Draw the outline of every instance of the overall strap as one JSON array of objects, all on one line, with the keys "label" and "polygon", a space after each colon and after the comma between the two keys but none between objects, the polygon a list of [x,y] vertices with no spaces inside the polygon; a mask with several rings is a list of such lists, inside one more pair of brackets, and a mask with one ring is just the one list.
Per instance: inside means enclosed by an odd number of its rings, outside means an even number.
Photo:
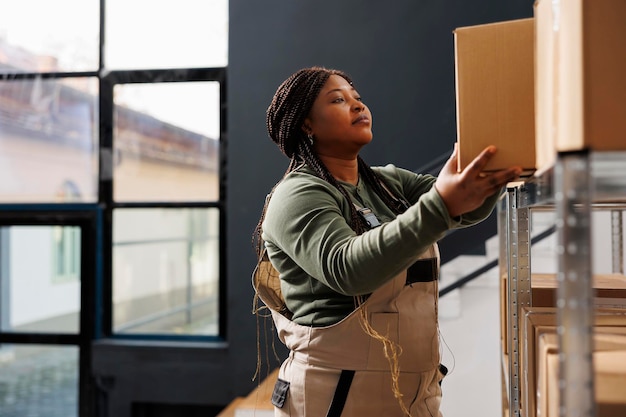
[{"label": "overall strap", "polygon": [[378,178],[378,181],[381,186],[387,193],[390,197],[395,202],[397,206],[396,208],[402,212],[406,211],[410,206],[410,205],[406,200],[399,198],[392,192],[381,178]]},{"label": "overall strap", "polygon": [[333,398],[328,411],[326,417],[340,417],[344,407],[355,372],[354,370],[342,370],[335,391]]},{"label": "overall strap", "polygon": [[366,207],[360,207],[357,203],[352,202],[357,211],[358,215],[364,220],[370,229],[376,228],[381,225],[380,221],[371,209]]}]

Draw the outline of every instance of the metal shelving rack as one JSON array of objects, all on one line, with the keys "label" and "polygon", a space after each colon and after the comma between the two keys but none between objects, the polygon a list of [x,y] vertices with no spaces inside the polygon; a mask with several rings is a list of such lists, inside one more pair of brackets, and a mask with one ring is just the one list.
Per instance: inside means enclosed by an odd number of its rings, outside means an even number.
[{"label": "metal shelving rack", "polygon": [[557,330],[560,347],[559,363],[560,417],[595,417],[594,378],[592,359],[593,320],[591,213],[593,209],[611,210],[612,272],[624,273],[622,212],[626,209],[626,152],[600,152],[582,151],[558,154],[552,167],[524,181],[509,184],[498,206],[498,225],[500,237],[500,271],[508,278],[507,333],[508,352],[503,363],[505,392],[509,396],[503,403],[510,417],[520,417],[520,364],[519,317],[522,307],[531,306],[531,249],[530,228],[531,210],[547,209],[556,211],[558,267],[557,276]]},{"label": "metal shelving rack", "polygon": [[499,225],[501,254],[500,263],[501,273],[508,277],[507,296],[508,301],[507,316],[507,339],[508,353],[506,357],[507,361],[503,363],[506,387],[508,411],[510,417],[519,417],[521,408],[519,338],[519,316],[522,306],[530,306],[530,273],[529,206],[522,201],[528,196],[525,183],[509,184],[499,207]]}]

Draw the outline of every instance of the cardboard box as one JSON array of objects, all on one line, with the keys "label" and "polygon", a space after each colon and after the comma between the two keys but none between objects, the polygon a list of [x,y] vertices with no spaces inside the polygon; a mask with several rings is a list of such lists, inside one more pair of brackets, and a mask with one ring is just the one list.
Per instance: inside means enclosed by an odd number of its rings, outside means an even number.
[{"label": "cardboard box", "polygon": [[[605,335],[611,344],[604,346],[594,337],[596,348],[593,353],[594,383],[596,413],[597,417],[623,417],[626,413],[626,337]],[[542,336],[540,342],[538,372],[538,387],[537,396],[538,402],[537,417],[559,417],[559,400],[560,396],[558,380],[559,364],[559,348],[556,334]],[[621,339],[620,343],[615,339]]]},{"label": "cardboard box", "polygon": [[[558,360],[559,344],[556,326],[537,326],[535,330],[534,343],[535,363],[529,363],[529,369],[525,369],[525,375],[529,378],[534,378],[534,382],[529,383],[529,387],[535,387],[536,392],[535,401],[535,409],[528,407],[526,416],[539,416],[554,415],[548,409],[550,403],[555,400],[548,398],[550,391],[554,395],[554,390],[547,386],[557,383],[557,379],[552,377],[551,372],[558,372]],[[594,326],[593,332],[594,352],[610,350],[626,350],[626,326]],[[533,404],[533,398],[526,398],[530,400],[529,404]],[[555,354],[551,358],[546,355]]]},{"label": "cardboard box", "polygon": [[[558,373],[559,365],[558,361],[559,345],[557,333],[546,333],[540,336],[538,344],[537,377],[537,416],[558,416],[559,393],[558,388]],[[610,333],[614,329],[621,328],[599,328],[593,337],[594,343],[594,375],[596,404],[599,410],[609,410],[607,403],[620,403],[613,399],[615,390],[611,387],[606,387],[606,380],[602,376],[605,372],[600,369],[606,365],[609,356],[597,354],[601,352],[612,351],[626,351],[626,334],[614,334]],[[624,407],[621,414],[607,414],[600,411],[598,416],[624,415]],[[614,363],[614,369],[624,368],[624,364]],[[622,407],[626,400],[626,396],[621,396]],[[605,330],[609,333],[601,333]]]},{"label": "cardboard box", "polygon": [[500,291],[500,329],[502,352],[504,355],[508,354],[508,299],[507,276],[500,276],[500,283],[499,287]]},{"label": "cardboard box", "polygon": [[537,374],[538,353],[537,348],[538,340],[543,336],[547,334],[555,334],[556,330],[556,325],[536,325],[529,336],[524,338],[524,342],[520,358],[521,377],[520,382],[521,388],[521,406],[525,411],[525,415],[529,417],[536,414],[538,401],[537,394],[538,381]]},{"label": "cardboard box", "polygon": [[537,142],[536,149],[542,153],[538,158],[542,163],[551,156],[545,151],[554,143],[555,152],[589,149],[596,151],[626,151],[626,76],[626,56],[623,45],[626,38],[626,2],[622,0],[572,0],[556,2],[549,0],[538,0],[535,4],[537,65],[536,69],[537,85]]},{"label": "cardboard box", "polygon": [[[622,308],[626,307],[626,276],[622,274],[594,274],[592,278],[592,286],[594,290],[594,305],[597,307],[611,307]],[[556,306],[556,301],[558,284],[556,274],[532,274],[531,281],[531,302],[533,306],[542,307],[552,307]]]},{"label": "cardboard box", "polygon": [[[543,334],[556,333],[557,320],[557,307],[530,307],[522,309],[520,333],[520,350],[519,354],[520,364],[520,382],[521,400],[520,407],[524,409],[526,416],[535,416],[537,408],[537,370],[538,340]],[[594,313],[594,332],[601,333],[626,335],[626,309],[597,309]]]},{"label": "cardboard box", "polygon": [[618,351],[609,351],[597,352],[593,354],[593,360],[595,375],[595,391],[598,417],[622,417],[626,415],[626,350],[620,350]]},{"label": "cardboard box", "polygon": [[508,415],[508,411],[510,407],[509,400],[509,387],[508,368],[505,368],[504,364],[508,364],[508,356],[504,354],[502,358],[503,360],[503,366],[500,367],[501,372],[500,373],[500,377],[502,382],[501,385],[501,397],[502,399],[501,404],[504,415]]},{"label": "cardboard box", "polygon": [[556,122],[554,110],[555,90],[554,92],[555,78],[553,53],[554,47],[554,38],[552,34],[552,25],[553,20],[551,0],[538,0],[534,6],[535,30],[535,134],[536,163],[537,170],[540,171],[553,165],[556,158],[555,130]]},{"label": "cardboard box", "polygon": [[[544,331],[556,328],[557,318],[557,309],[554,307],[524,307],[520,316],[520,331],[519,362],[520,370],[519,374],[520,382],[520,408],[524,410],[523,415],[527,417],[535,416],[536,407],[536,375],[534,365],[536,363],[535,356],[535,335]],[[529,367],[528,364],[534,364]]]},{"label": "cardboard box", "polygon": [[[547,417],[553,410],[548,410],[550,401],[549,397],[555,395],[555,389],[558,391],[558,379],[553,378],[554,375],[558,375],[559,364],[558,351],[558,342],[543,345],[541,349],[540,358],[538,366],[537,401],[537,408],[536,413],[537,417]],[[546,341],[542,336],[542,341]],[[555,334],[551,336],[557,337]]]},{"label": "cardboard box", "polygon": [[[626,308],[626,275],[620,274],[594,274],[593,278],[594,298],[593,303],[596,308]],[[533,273],[531,276],[531,305],[534,307],[555,307],[558,284],[556,278],[556,274],[540,273]],[[502,276],[500,282],[500,330],[502,350],[503,354],[508,354],[509,350],[508,341],[508,308],[509,304],[508,299],[508,282],[506,276]]]},{"label": "cardboard box", "polygon": [[457,121],[457,139],[459,147],[458,170],[463,170],[486,146],[495,145],[499,150],[486,167],[487,172],[517,165],[530,172],[535,171],[534,76],[534,19],[530,18],[459,28],[454,31]]}]

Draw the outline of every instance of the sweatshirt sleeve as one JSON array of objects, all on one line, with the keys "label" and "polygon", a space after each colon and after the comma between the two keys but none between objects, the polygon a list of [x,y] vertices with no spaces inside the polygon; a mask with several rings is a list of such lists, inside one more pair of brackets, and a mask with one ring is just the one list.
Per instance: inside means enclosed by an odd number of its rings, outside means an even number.
[{"label": "sweatshirt sleeve", "polygon": [[[405,196],[410,203],[416,202],[427,189],[433,188],[436,181],[436,177],[429,175],[417,174],[408,170],[396,167],[390,164],[384,167],[378,168],[379,172],[391,181],[396,190]],[[489,217],[503,191],[499,191],[488,197],[480,207],[457,218],[452,223],[452,228],[464,228],[479,223]],[[447,211],[442,200],[443,210]]]},{"label": "sweatshirt sleeve", "polygon": [[[394,219],[357,236],[346,220],[348,207],[344,197],[331,185],[313,176],[300,173],[292,173],[276,189],[270,201],[263,225],[263,235],[270,259],[288,258],[309,275],[341,294],[352,296],[370,293],[412,264],[428,247],[443,237],[448,230],[458,226],[458,222],[451,219],[440,196],[432,185],[431,179],[425,179],[424,191],[408,210]],[[302,175],[310,177],[303,181]]]}]

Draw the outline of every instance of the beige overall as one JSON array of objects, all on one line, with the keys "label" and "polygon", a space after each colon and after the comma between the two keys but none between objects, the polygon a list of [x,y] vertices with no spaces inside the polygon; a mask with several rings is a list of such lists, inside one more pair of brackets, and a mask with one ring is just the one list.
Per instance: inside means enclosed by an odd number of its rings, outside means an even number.
[{"label": "beige overall", "polygon": [[[393,393],[389,359],[385,355],[382,342],[373,338],[364,331],[361,321],[361,309],[365,309],[371,326],[379,333],[398,344],[402,348],[398,360],[400,371],[398,383],[404,404],[413,417],[440,417],[441,381],[437,306],[438,291],[437,280],[407,284],[406,270],[374,292],[360,307],[338,323],[325,327],[309,327],[296,324],[280,312],[281,296],[278,282],[270,283],[266,274],[261,278],[263,268],[256,267],[255,286],[262,301],[270,308],[280,339],[290,350],[290,355],[283,363],[279,372],[279,379],[290,383],[282,408],[275,407],[275,417],[323,417],[327,415],[341,371],[345,369],[356,371],[341,416],[346,417],[406,417]],[[439,256],[437,245],[433,245],[421,258],[435,258],[438,270]],[[279,278],[274,273],[273,282]]]}]

